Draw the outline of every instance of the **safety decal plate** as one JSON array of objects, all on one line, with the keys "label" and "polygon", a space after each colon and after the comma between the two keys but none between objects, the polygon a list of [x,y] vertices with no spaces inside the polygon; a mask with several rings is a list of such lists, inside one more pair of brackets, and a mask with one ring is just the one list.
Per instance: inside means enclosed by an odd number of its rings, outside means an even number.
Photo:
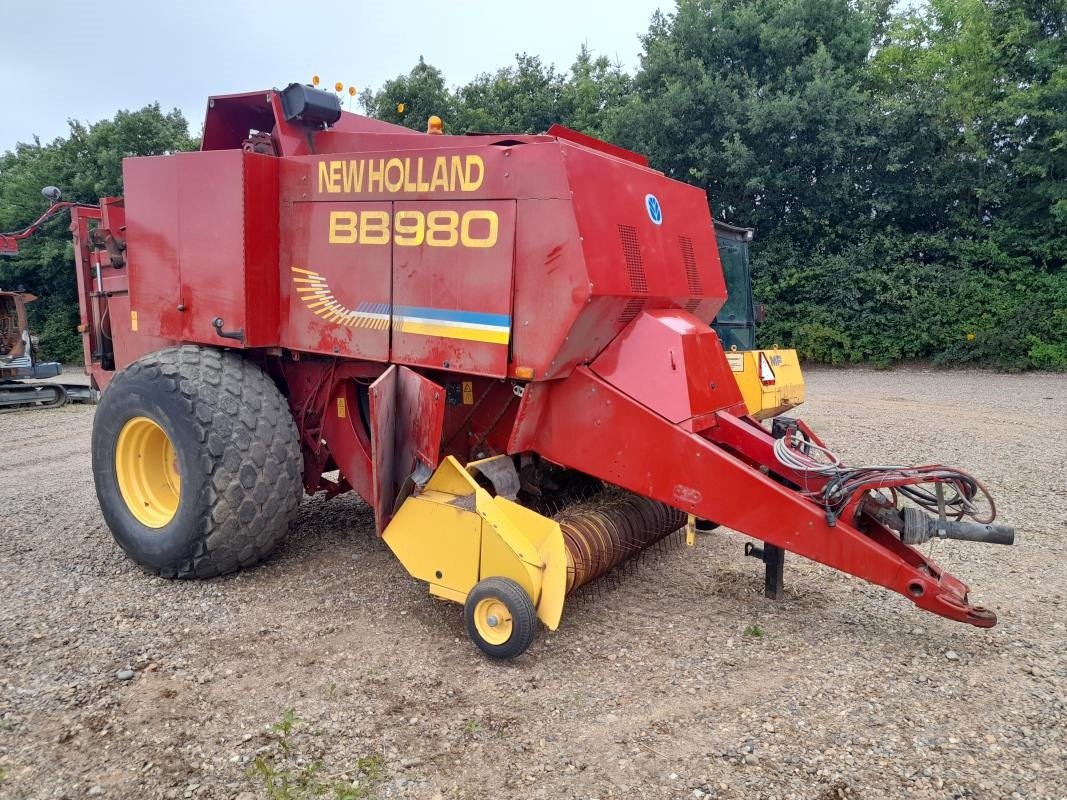
[{"label": "safety decal plate", "polygon": [[725,355],[726,356],[732,372],[744,372],[744,353],[730,352]]}]

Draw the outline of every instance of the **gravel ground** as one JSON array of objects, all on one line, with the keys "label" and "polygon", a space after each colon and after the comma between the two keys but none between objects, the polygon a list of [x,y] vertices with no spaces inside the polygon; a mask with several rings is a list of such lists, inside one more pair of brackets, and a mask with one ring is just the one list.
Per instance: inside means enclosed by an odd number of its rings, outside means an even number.
[{"label": "gravel ground", "polygon": [[96,506],[88,456],[92,406],[0,416],[0,798],[233,798],[284,797],[547,798],[1067,798],[1065,579],[1067,377],[964,372],[809,369],[805,417],[848,461],[954,462],[984,479],[1000,501],[1001,518],[1020,529],[1015,548],[947,543],[934,545],[934,557],[971,586],[974,598],[998,612],[1001,625],[986,632],[920,612],[904,599],[796,557],[787,561],[787,599],[779,604],[763,599],[760,564],[742,556],[742,537],[717,531],[690,550],[678,542],[645,555],[637,565],[585,591],[569,605],[559,631],[541,635],[528,654],[511,664],[488,663],[465,637],[459,607],[429,598],[372,534],[369,510],[352,498],[305,499],[297,528],[274,558],[247,573],[205,582],[170,582],[144,575],[113,545]]}]

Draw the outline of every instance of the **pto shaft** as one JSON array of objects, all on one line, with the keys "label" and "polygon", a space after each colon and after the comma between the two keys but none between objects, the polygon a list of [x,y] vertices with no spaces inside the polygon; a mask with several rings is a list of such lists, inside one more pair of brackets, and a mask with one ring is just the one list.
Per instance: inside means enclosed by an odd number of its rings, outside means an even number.
[{"label": "pto shaft", "polygon": [[875,515],[883,524],[899,533],[902,542],[909,545],[922,544],[934,538],[962,540],[992,544],[1010,545],[1014,544],[1015,529],[1008,525],[976,523],[939,519],[927,515],[921,509],[909,506],[903,509],[884,508],[877,511]]}]

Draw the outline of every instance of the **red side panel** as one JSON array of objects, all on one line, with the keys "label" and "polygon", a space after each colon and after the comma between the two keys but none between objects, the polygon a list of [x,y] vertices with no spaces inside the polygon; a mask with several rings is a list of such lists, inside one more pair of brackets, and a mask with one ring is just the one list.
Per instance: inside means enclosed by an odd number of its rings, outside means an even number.
[{"label": "red side panel", "polygon": [[[224,150],[125,160],[124,166],[127,206],[127,236],[130,277],[131,310],[137,312],[139,329],[145,333],[192,342],[231,347],[264,347],[278,344],[278,159],[263,155]],[[221,318],[223,331],[241,333],[243,339],[219,337],[212,322]]]},{"label": "red side panel", "polygon": [[574,318],[586,307],[590,289],[571,201],[567,199],[519,200],[515,253],[513,342],[512,347],[514,365],[533,369],[535,379],[548,377],[550,363],[563,351],[572,364],[593,356],[612,338],[613,331],[596,330],[591,337],[566,339]]},{"label": "red side panel", "polygon": [[372,384],[369,391],[372,499],[377,529],[380,534],[391,517],[398,489],[421,462],[431,470],[438,465],[445,403],[443,387],[409,369],[392,365]]},{"label": "red side panel", "polygon": [[178,225],[178,158],[173,157],[126,158],[123,163],[124,190],[127,207],[127,256],[131,313],[137,313],[138,332],[178,340],[182,338],[183,321],[178,307],[181,303],[180,276],[178,265],[179,236]]},{"label": "red side panel", "polygon": [[282,247],[282,292],[285,311],[283,343],[306,351],[385,362],[389,356],[389,311],[391,286],[390,203],[376,202],[287,203],[286,237]]},{"label": "red side panel", "polygon": [[390,518],[396,490],[394,479],[396,450],[395,446],[397,397],[397,366],[391,366],[371,386],[369,390],[371,461],[371,480],[373,488],[372,498],[377,530],[380,535]]},{"label": "red side panel", "polygon": [[277,159],[263,155],[242,154],[244,173],[242,202],[244,211],[243,240],[243,260],[245,275],[244,295],[246,308],[244,327],[246,334],[245,346],[277,346],[280,342],[279,231],[280,221],[278,192],[279,180],[279,163]]},{"label": "red side panel", "polygon": [[242,186],[242,167],[238,152],[203,152],[196,158],[181,159],[178,174],[178,213],[177,224],[179,244],[180,300],[186,310],[181,314],[182,340],[217,344],[224,342],[215,335],[212,321],[217,317],[222,319],[226,330],[239,330],[245,323],[244,294],[243,223],[239,193]]},{"label": "red side panel", "polygon": [[626,394],[673,423],[680,423],[723,409],[732,409],[745,414],[743,399],[730,371],[721,345],[715,332],[685,312],[660,310],[642,313],[590,366],[593,371]]},{"label": "red side panel", "polygon": [[559,124],[554,124],[547,130],[547,135],[570,141],[584,146],[645,167],[649,164],[647,157],[643,155],[571,129]]},{"label": "red side panel", "polygon": [[397,388],[396,425],[396,450],[394,474],[398,482],[402,482],[412,472],[419,461],[431,469],[437,467],[440,457],[443,422],[445,406],[444,387],[405,367],[400,367]]},{"label": "red side panel", "polygon": [[701,300],[701,318],[708,322],[727,298],[706,195],[702,190],[622,161],[600,157],[596,153],[564,145],[564,153],[587,270],[595,294],[680,301],[679,305]]},{"label": "red side panel", "polygon": [[399,202],[394,204],[393,271],[393,336],[391,361],[402,364],[499,377],[506,377],[511,329],[512,273],[514,255],[515,201],[447,201]]}]

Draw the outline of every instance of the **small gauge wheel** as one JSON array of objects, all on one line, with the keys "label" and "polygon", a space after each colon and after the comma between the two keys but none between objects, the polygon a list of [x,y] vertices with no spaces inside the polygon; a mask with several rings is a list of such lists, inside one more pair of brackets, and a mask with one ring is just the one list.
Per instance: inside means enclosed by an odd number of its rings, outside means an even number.
[{"label": "small gauge wheel", "polygon": [[535,637],[537,629],[536,611],[532,599],[520,585],[511,579],[499,577],[492,577],[481,580],[468,595],[464,607],[465,622],[469,636],[488,657],[502,660],[517,657],[527,650]]}]

